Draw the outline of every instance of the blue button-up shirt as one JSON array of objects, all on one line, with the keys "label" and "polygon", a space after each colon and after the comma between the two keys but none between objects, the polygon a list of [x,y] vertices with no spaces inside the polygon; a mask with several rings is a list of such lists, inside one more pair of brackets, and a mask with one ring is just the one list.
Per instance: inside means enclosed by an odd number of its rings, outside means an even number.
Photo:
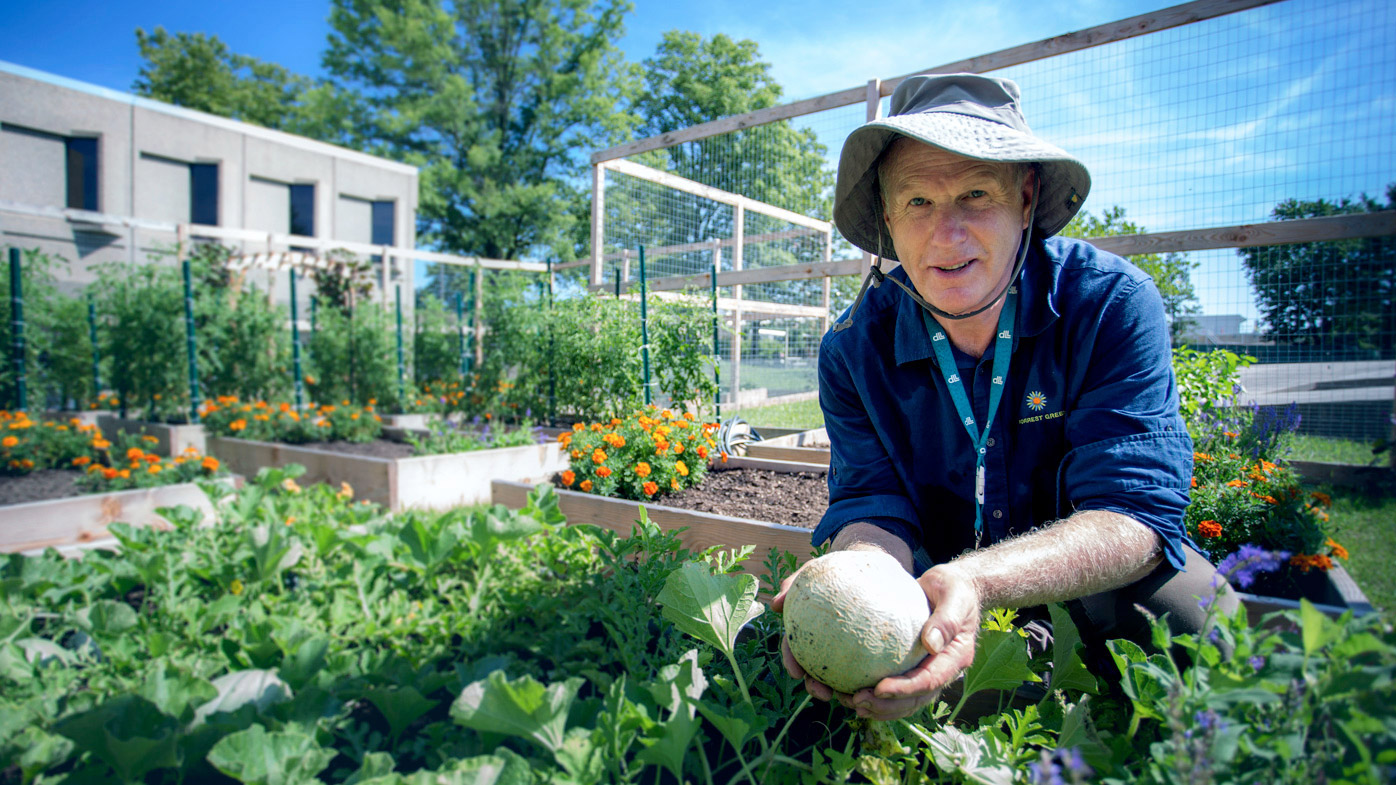
[{"label": "blue button-up shirt", "polygon": [[[1034,242],[1020,279],[1020,299],[1005,390],[987,441],[984,532],[978,544],[974,533],[974,450],[939,369],[920,307],[894,284],[869,290],[849,329],[824,335],[819,358],[820,401],[832,447],[828,508],[812,539],[817,544],[833,537],[844,525],[863,520],[904,538],[918,555],[918,570],[1083,510],[1108,510],[1126,515],[1158,532],[1167,559],[1181,570],[1186,533],[1182,522],[1192,474],[1192,443],[1181,418],[1162,300],[1150,277],[1128,262],[1081,241],[1056,237]],[[966,381],[977,423],[986,421],[994,345],[979,359],[953,350],[960,376]],[[888,273],[906,281],[904,269]]]}]

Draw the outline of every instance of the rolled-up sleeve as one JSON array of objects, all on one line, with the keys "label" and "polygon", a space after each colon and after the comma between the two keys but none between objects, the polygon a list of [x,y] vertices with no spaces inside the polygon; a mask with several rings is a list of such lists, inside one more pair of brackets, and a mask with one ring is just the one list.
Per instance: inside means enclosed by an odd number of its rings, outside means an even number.
[{"label": "rolled-up sleeve", "polygon": [[866,522],[877,526],[903,539],[913,551],[920,545],[921,531],[918,516],[879,438],[866,408],[862,403],[847,362],[832,344],[835,336],[831,332],[822,343],[818,368],[820,403],[831,445],[831,461],[828,476],[829,506],[812,535],[812,543],[817,545],[833,538],[845,526],[854,522]]},{"label": "rolled-up sleeve", "polygon": [[1102,344],[1094,347],[1080,397],[1067,418],[1067,441],[1072,446],[1061,462],[1058,473],[1059,507],[1068,510],[1105,510],[1124,514],[1157,532],[1169,563],[1182,570],[1185,561],[1182,545],[1189,541],[1183,523],[1192,472],[1192,442],[1178,412],[1178,398],[1162,301],[1152,282],[1146,279],[1126,289],[1106,306],[1096,337]]}]

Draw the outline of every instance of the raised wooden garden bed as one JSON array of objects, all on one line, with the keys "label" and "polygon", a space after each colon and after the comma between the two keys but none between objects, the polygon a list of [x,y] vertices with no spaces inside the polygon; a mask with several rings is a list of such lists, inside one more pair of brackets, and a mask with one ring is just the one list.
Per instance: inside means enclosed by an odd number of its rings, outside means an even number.
[{"label": "raised wooden garden bed", "polygon": [[55,547],[61,550],[84,548],[115,542],[108,534],[107,526],[115,522],[123,522],[138,526],[168,527],[166,520],[156,511],[160,508],[187,505],[203,511],[208,521],[213,519],[213,508],[206,494],[193,482],[174,485],[112,492],[17,504],[0,507],[0,552],[26,552]]},{"label": "raised wooden garden bed", "polygon": [[213,436],[207,438],[211,451],[233,471],[252,477],[261,467],[278,467],[296,463],[307,467],[301,482],[350,483],[357,499],[368,499],[397,512],[409,508],[441,510],[491,501],[491,480],[549,476],[566,468],[568,458],[557,443],[473,451],[461,453],[394,458],[362,456],[292,445]]},{"label": "raised wooden garden bed", "polygon": [[188,447],[193,447],[202,454],[209,454],[204,426],[200,424],[166,424],[127,419],[111,414],[103,414],[98,419],[98,425],[109,438],[117,433],[152,436],[158,440],[157,451],[165,455],[173,456],[181,454]]},{"label": "raised wooden garden bed", "polygon": [[67,424],[76,418],[83,426],[99,426],[100,417],[111,414],[105,410],[58,410],[42,412],[42,419]]},{"label": "raised wooden garden bed", "polygon": [[1356,615],[1365,615],[1375,610],[1349,573],[1340,564],[1327,571],[1312,570],[1308,573],[1285,572],[1260,576],[1249,592],[1237,592],[1245,606],[1252,624],[1256,624],[1264,614],[1280,610],[1299,609],[1301,597],[1307,599],[1325,614],[1335,618],[1344,612],[1351,611]]},{"label": "raised wooden garden bed", "polygon": [[[770,549],[775,548],[794,554],[800,563],[809,559],[811,550],[811,529],[669,507],[660,502],[643,503],[558,488],[561,510],[570,524],[589,523],[628,537],[643,505],[650,520],[667,532],[687,528],[679,535],[685,547],[696,552],[712,546],[733,546],[754,545],[757,553],[747,561],[748,572],[758,573]],[[493,502],[515,509],[522,508],[535,484],[548,479],[550,475],[535,475],[524,480],[496,479],[493,483]],[[734,457],[729,459],[728,467],[764,469],[782,472],[824,471],[824,467],[800,463]]]},{"label": "raised wooden garden bed", "polygon": [[753,458],[817,464],[828,467],[830,460],[829,436],[824,428],[784,434],[776,434],[777,429],[756,428],[765,438],[761,441],[751,443],[747,448],[747,456]]}]

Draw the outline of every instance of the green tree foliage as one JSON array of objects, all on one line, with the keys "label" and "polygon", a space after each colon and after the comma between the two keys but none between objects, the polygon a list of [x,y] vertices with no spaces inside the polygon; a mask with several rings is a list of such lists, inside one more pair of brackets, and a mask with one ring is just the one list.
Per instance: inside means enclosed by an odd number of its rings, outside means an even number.
[{"label": "green tree foliage", "polygon": [[468,0],[449,4],[436,0],[405,4],[383,0],[335,0],[330,15],[332,31],[323,64],[339,81],[366,96],[374,121],[364,130],[370,148],[421,167],[422,196],[418,208],[418,237],[451,252],[508,259],[569,250],[586,198],[585,153],[619,139],[632,125],[623,105],[630,95],[631,73],[615,44],[623,32],[624,0]]},{"label": "green tree foliage", "polygon": [[[1150,275],[1162,296],[1170,327],[1170,338],[1174,345],[1178,345],[1193,323],[1189,317],[1201,313],[1189,274],[1198,264],[1190,261],[1183,253],[1131,255],[1127,259]],[[1147,231],[1125,219],[1125,209],[1119,205],[1106,209],[1100,218],[1087,211],[1079,212],[1059,234],[1063,236],[1081,238],[1141,234]]]},{"label": "green tree foliage", "polygon": [[137,28],[137,42],[143,61],[132,88],[140,95],[177,105],[333,143],[357,146],[357,130],[365,121],[360,99],[328,81],[293,74],[280,65],[230,51],[221,38],[200,33],[169,33],[157,26],[151,34]]},{"label": "green tree foliage", "polygon": [[[1396,244],[1390,236],[1238,249],[1264,318],[1264,333],[1279,342],[1325,347],[1337,350],[1377,350],[1382,358],[1396,354]],[[1279,221],[1356,214],[1396,209],[1396,183],[1388,186],[1385,204],[1364,194],[1357,200],[1285,200],[1275,207],[1271,216]]]},{"label": "green tree foliage", "polygon": [[427,382],[458,381],[460,373],[460,353],[461,337],[460,330],[453,313],[448,313],[444,304],[432,294],[419,295],[414,314],[414,376],[419,385]]}]

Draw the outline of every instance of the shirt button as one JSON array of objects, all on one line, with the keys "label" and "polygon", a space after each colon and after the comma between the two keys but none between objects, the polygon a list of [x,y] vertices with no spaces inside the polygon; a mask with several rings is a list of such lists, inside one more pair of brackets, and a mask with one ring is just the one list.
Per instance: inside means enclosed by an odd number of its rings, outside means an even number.
[{"label": "shirt button", "polygon": [[1003,515],[1002,510],[995,510],[993,513],[993,517],[996,519],[1001,519]]},{"label": "shirt button", "polygon": [[995,441],[992,437],[987,440],[987,446],[992,447],[995,445]]}]

